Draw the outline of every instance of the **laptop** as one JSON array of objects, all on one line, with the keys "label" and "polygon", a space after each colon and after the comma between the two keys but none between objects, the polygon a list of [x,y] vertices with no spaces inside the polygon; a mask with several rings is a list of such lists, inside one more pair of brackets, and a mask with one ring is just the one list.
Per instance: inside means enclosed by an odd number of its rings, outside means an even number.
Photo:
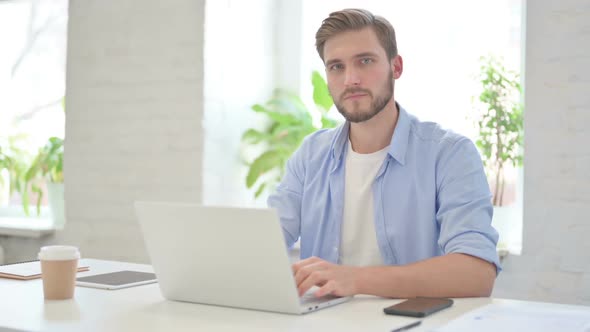
[{"label": "laptop", "polygon": [[147,250],[163,296],[171,300],[293,314],[304,314],[347,301],[350,297],[328,296],[318,299],[310,292],[299,298],[278,216],[276,210],[220,207],[208,207],[194,204],[163,202],[135,202],[135,209]]}]

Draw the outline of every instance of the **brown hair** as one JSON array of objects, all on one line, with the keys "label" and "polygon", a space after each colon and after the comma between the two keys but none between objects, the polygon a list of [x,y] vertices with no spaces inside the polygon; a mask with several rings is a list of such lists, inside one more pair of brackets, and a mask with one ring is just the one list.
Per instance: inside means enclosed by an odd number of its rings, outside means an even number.
[{"label": "brown hair", "polygon": [[328,18],[324,19],[316,34],[316,48],[321,59],[324,60],[324,46],[327,40],[339,33],[352,30],[360,30],[366,27],[370,27],[374,30],[381,45],[385,49],[387,56],[391,59],[395,57],[398,53],[394,27],[385,18],[375,15],[368,11],[363,9],[346,9],[329,14]]}]

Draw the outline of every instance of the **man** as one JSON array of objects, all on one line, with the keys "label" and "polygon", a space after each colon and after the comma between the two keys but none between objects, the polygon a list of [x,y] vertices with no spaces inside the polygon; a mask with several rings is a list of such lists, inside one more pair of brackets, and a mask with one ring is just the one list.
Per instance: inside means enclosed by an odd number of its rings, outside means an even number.
[{"label": "man", "polygon": [[387,297],[406,298],[419,296],[448,297],[489,296],[500,267],[496,249],[498,234],[491,226],[492,211],[491,196],[478,152],[469,139],[441,128],[435,123],[422,122],[405,111],[394,99],[394,84],[403,72],[403,61],[397,50],[394,29],[388,21],[365,10],[349,9],[330,14],[323,22],[316,35],[316,48],[325,65],[328,86],[337,108],[347,121],[339,128],[319,131],[307,137],[288,162],[285,176],[274,194],[269,197],[269,206],[278,209],[285,238],[289,247],[300,238],[302,260],[292,266],[299,292],[303,294],[313,286],[319,286],[315,296],[367,294]]}]

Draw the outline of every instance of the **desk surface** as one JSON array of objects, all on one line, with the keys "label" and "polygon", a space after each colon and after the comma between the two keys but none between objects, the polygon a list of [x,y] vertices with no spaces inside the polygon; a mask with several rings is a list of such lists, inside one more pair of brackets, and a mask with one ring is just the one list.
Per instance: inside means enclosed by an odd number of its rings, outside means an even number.
[{"label": "desk surface", "polygon": [[[368,296],[357,296],[349,302],[302,316],[289,315],[170,301],[164,299],[159,290],[158,284],[153,284],[112,291],[106,290],[77,287],[74,300],[58,301],[44,301],[41,280],[20,281],[0,278],[0,332],[4,328],[31,331],[212,331],[389,331],[393,328],[416,320],[412,318],[384,315],[382,308],[401,301]],[[420,326],[410,332],[428,331],[433,328],[442,325],[466,312],[490,303],[508,303],[525,305],[529,302],[484,298],[472,298],[468,299],[457,299],[452,307],[426,318]],[[147,265],[85,259],[91,270],[78,275],[83,276],[125,269],[152,272],[151,266]],[[560,308],[577,307],[554,304],[545,304],[550,307]]]}]

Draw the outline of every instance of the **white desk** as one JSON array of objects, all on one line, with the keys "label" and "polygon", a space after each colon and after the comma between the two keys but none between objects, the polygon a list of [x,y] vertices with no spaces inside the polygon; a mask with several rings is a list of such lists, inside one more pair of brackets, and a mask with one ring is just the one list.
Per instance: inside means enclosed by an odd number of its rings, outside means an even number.
[{"label": "white desk", "polygon": [[[64,301],[43,301],[42,280],[20,281],[0,278],[0,332],[4,328],[31,331],[212,331],[390,331],[394,326],[414,321],[416,319],[386,315],[382,312],[382,308],[400,301],[369,296],[356,296],[352,301],[302,316],[289,315],[170,301],[165,300],[161,295],[157,284],[153,284],[112,291],[80,287],[76,289],[75,299]],[[525,305],[529,302],[483,298],[457,299],[452,307],[424,319],[421,326],[411,329],[410,332],[428,331],[468,311],[490,303],[506,302]],[[153,271],[149,265],[135,264],[88,259],[83,260],[90,265],[90,271],[78,274],[81,276],[126,269],[149,272]],[[545,304],[550,307],[563,308],[570,306],[554,304]]]}]

